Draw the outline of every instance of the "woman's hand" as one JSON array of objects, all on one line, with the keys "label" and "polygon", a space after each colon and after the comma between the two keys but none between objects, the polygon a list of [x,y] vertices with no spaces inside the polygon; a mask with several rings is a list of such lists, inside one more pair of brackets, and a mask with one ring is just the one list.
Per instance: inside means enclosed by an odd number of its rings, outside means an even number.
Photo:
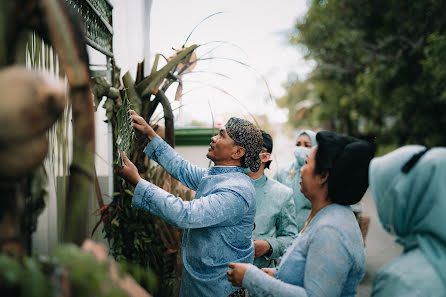
[{"label": "woman's hand", "polygon": [[274,277],[274,269],[272,268],[262,268],[261,270],[269,275],[269,276]]},{"label": "woman's hand", "polygon": [[248,269],[253,264],[243,263],[230,263],[228,268],[232,268],[232,270],[228,270],[227,273],[228,277],[228,281],[232,283],[233,286],[236,286],[241,287],[242,285],[245,274]]},{"label": "woman's hand", "polygon": [[146,122],[144,118],[138,115],[134,110],[130,110],[130,113],[133,121],[134,121],[132,125],[137,130],[148,137],[149,140],[152,140],[156,135],[156,133],[150,125]]}]

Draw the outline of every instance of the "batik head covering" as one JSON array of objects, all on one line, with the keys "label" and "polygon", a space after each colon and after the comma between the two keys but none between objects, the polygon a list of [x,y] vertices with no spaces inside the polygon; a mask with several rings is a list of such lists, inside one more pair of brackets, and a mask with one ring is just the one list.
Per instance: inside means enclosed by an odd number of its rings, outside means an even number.
[{"label": "batik head covering", "polygon": [[296,144],[300,136],[304,134],[308,136],[309,137],[311,142],[311,146],[313,147],[317,145],[316,134],[316,133],[310,130],[300,130],[298,134],[295,142]]},{"label": "batik head covering", "polygon": [[259,129],[255,125],[248,121],[240,118],[231,117],[228,121],[225,126],[226,131],[233,141],[238,145],[242,146],[247,151],[242,159],[242,166],[247,167],[253,172],[257,172],[261,165],[261,161],[259,155],[261,151],[263,143],[262,139],[262,135]]},{"label": "batik head covering", "polygon": [[328,195],[332,202],[344,205],[351,205],[359,202],[365,193],[368,187],[368,170],[370,161],[374,155],[374,148],[372,144],[354,137],[327,131],[320,131],[316,136],[318,144],[318,148],[316,154],[316,173],[329,172],[328,179]]},{"label": "batik head covering", "polygon": [[444,219],[446,212],[446,148],[442,147],[432,148],[426,152],[425,147],[416,145],[402,147],[384,156],[373,159],[370,165],[369,174],[370,186],[373,198],[377,207],[379,218],[385,230],[399,237],[398,241],[404,246],[405,252],[418,246],[433,266],[446,286],[446,229],[444,225]]}]

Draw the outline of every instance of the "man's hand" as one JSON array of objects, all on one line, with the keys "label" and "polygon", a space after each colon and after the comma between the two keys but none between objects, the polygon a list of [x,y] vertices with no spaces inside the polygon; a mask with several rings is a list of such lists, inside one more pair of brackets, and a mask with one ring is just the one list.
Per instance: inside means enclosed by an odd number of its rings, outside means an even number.
[{"label": "man's hand", "polygon": [[255,253],[255,258],[261,257],[262,256],[266,254],[269,250],[271,246],[270,245],[267,240],[254,239]]},{"label": "man's hand", "polygon": [[228,281],[232,283],[233,286],[237,286],[241,288],[244,277],[244,276],[249,267],[253,265],[252,264],[244,263],[230,263],[228,268],[232,268],[232,270],[228,270],[227,273],[228,277]]},{"label": "man's hand", "polygon": [[141,179],[141,178],[136,167],[127,157],[125,153],[126,152],[122,152],[122,158],[124,163],[123,167],[118,169],[118,174],[128,181],[129,182],[134,186],[136,186]]},{"label": "man's hand", "polygon": [[149,140],[152,140],[156,135],[156,133],[150,125],[146,122],[144,118],[138,115],[134,110],[130,110],[130,113],[133,121],[134,121],[132,125],[137,130],[148,137]]}]

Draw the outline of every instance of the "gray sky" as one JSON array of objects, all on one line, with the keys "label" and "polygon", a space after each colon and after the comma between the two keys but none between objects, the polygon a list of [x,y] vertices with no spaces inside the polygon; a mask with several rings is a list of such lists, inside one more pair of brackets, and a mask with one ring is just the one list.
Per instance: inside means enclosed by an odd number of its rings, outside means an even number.
[{"label": "gray sky", "polygon": [[[234,62],[215,59],[214,60],[200,61],[194,71],[218,72],[230,77],[229,79],[221,76],[204,73],[189,74],[184,77],[184,95],[182,101],[183,106],[179,118],[178,125],[188,124],[192,119],[210,123],[212,118],[209,109],[210,104],[216,122],[224,122],[230,114],[249,118],[248,112],[255,114],[268,114],[269,122],[285,122],[287,117],[287,111],[278,109],[275,104],[268,99],[268,92],[265,84],[261,77],[265,78],[269,85],[273,96],[280,97],[285,93],[282,86],[291,72],[303,79],[312,68],[312,63],[304,60],[297,48],[288,45],[287,35],[292,29],[297,19],[305,14],[307,7],[306,0],[281,0],[277,1],[253,0],[228,0],[222,1],[200,0],[187,1],[161,0],[152,0],[150,43],[152,61],[156,52],[169,56],[173,53],[172,48],[180,48],[193,28],[202,20],[213,13],[222,12],[201,23],[192,35],[186,45],[203,44],[214,41],[226,41],[232,44],[222,44],[206,57],[223,57],[238,60],[251,66],[251,69]],[[198,58],[216,46],[217,42],[200,47],[197,51]],[[171,86],[168,96],[173,99],[176,86]],[[237,100],[225,94],[224,91],[237,98]]]}]

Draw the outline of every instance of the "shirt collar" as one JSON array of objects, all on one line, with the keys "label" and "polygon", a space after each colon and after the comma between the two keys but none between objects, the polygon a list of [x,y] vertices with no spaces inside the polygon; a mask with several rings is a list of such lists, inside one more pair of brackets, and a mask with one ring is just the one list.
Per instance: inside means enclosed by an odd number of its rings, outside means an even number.
[{"label": "shirt collar", "polygon": [[266,182],[267,181],[267,177],[264,173],[261,177],[255,180],[253,180],[253,182],[256,188],[259,187],[263,186]]},{"label": "shirt collar", "polygon": [[239,166],[214,166],[208,169],[210,170],[208,171],[209,175],[215,175],[227,173],[233,173],[238,172],[242,173],[244,172],[244,168]]}]

